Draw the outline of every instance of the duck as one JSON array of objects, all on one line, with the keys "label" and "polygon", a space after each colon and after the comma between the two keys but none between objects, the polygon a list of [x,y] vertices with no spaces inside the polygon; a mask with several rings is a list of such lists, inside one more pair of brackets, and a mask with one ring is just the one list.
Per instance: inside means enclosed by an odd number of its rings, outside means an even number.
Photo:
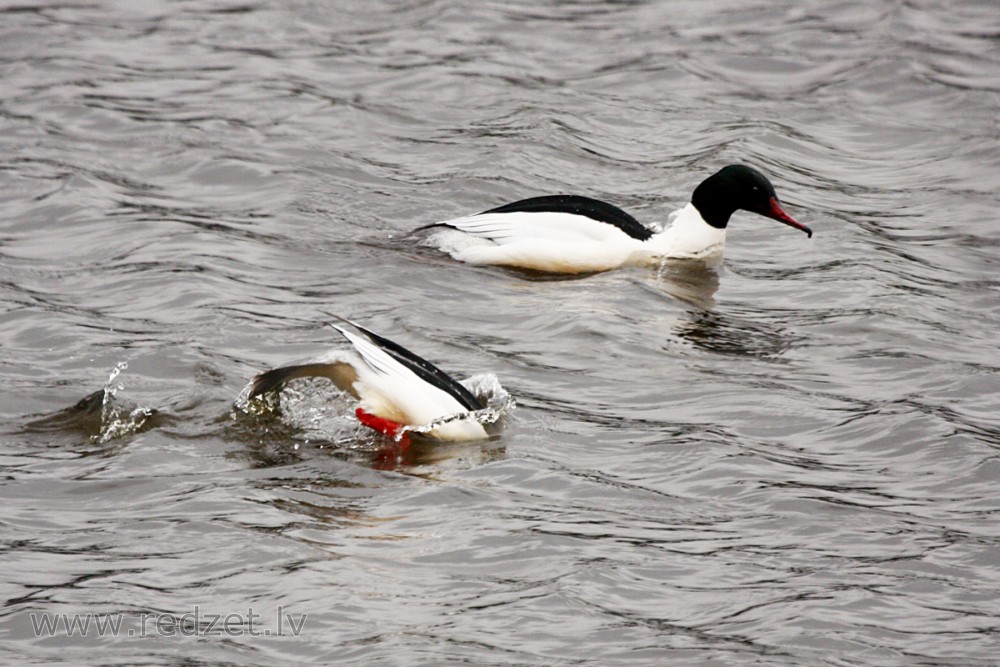
[{"label": "duck", "polygon": [[618,207],[590,197],[563,194],[534,197],[499,206],[480,213],[426,225],[415,230],[423,235],[422,244],[448,253],[455,259],[472,265],[495,265],[553,273],[595,273],[627,266],[657,265],[666,260],[693,260],[721,261],[728,223],[735,210],[745,210],[780,222],[813,236],[811,228],[795,220],[783,209],[773,186],[764,174],[751,166],[731,163],[705,179],[695,188],[689,203],[669,215],[666,225],[661,228],[649,228]]},{"label": "duck", "polygon": [[351,350],[334,350],[314,359],[261,372],[254,376],[243,393],[248,400],[279,390],[291,380],[308,377],[322,377],[331,380],[335,386],[359,400],[355,413],[362,424],[388,436],[400,438],[408,435],[409,427],[434,427],[421,434],[434,440],[458,442],[486,439],[488,432],[472,413],[487,407],[475,394],[435,365],[392,341],[348,320],[332,325],[352,346]]}]

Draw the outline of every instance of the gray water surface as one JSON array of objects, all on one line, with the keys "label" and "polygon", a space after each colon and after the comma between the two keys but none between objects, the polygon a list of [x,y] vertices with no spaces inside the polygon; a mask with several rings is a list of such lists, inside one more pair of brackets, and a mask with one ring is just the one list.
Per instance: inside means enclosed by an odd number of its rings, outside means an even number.
[{"label": "gray water surface", "polygon": [[[1000,9],[991,0],[646,2],[238,2],[180,1],[0,4],[0,597],[0,660],[9,664],[989,665],[1000,655],[1000,399],[999,395]],[[790,214],[816,230],[813,238],[749,213],[733,217],[724,267],[633,268],[567,280],[464,265],[407,242],[411,228],[530,196],[566,192],[604,198],[647,222],[662,221],[705,176],[731,161],[753,164],[769,175]],[[414,447],[400,459],[381,456],[385,442],[356,426],[348,401],[316,382],[294,388],[284,421],[233,413],[232,402],[254,372],[339,345],[331,316],[354,318],[459,375],[493,372],[517,401],[499,436],[484,443]],[[44,632],[39,619],[59,623],[74,618],[122,622],[116,631]],[[223,632],[211,616],[233,616]]]}]

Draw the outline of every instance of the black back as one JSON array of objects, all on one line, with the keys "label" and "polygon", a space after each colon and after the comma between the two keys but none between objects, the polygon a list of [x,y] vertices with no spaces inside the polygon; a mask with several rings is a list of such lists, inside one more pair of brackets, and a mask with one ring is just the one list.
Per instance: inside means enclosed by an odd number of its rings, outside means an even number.
[{"label": "black back", "polygon": [[352,325],[423,380],[454,397],[465,409],[473,411],[487,407],[467,389],[432,363],[418,356],[394,342],[352,323]]},{"label": "black back", "polygon": [[485,213],[540,212],[552,212],[567,213],[584,216],[616,227],[634,239],[645,241],[654,233],[629,214],[615,206],[592,198],[575,195],[548,195],[521,200],[482,212]]}]

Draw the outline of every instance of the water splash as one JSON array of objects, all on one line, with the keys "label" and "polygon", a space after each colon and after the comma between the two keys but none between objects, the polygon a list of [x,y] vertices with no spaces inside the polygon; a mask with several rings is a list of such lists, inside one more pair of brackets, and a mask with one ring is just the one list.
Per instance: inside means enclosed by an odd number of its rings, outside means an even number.
[{"label": "water splash", "polygon": [[90,437],[91,442],[97,444],[105,444],[115,439],[137,433],[156,412],[151,409],[139,406],[132,408],[117,399],[117,392],[124,390],[124,385],[117,380],[121,373],[129,367],[126,361],[120,361],[111,372],[105,385],[101,408],[101,416],[99,432]]},{"label": "water splash", "polygon": [[[343,434],[347,430],[356,435],[357,422],[353,415],[355,401],[348,394],[334,390],[332,395],[327,389],[333,386],[324,380],[300,381],[282,388],[281,392],[269,392],[249,399],[252,382],[246,385],[233,403],[233,416],[237,418],[246,417],[274,417],[281,415],[280,419],[288,425],[319,435]],[[496,423],[517,405],[494,374],[479,374],[460,381],[470,392],[487,405],[482,409],[445,416],[426,424],[406,425],[392,438],[398,442],[409,434],[426,434],[452,422],[463,420],[474,420],[485,426]]]},{"label": "water splash", "polygon": [[277,392],[269,392],[250,398],[250,393],[253,387],[253,382],[249,381],[243,388],[233,403],[233,409],[251,416],[258,416],[270,414],[274,414],[280,408],[280,400]]},{"label": "water splash", "polygon": [[325,378],[301,378],[284,386],[278,391],[271,391],[249,398],[253,384],[252,380],[245,386],[232,404],[230,415],[234,423],[246,428],[258,438],[264,433],[267,440],[290,438],[307,443],[315,441],[322,448],[326,444],[342,445],[356,441],[358,425],[353,413],[356,401],[347,393],[339,390]]}]

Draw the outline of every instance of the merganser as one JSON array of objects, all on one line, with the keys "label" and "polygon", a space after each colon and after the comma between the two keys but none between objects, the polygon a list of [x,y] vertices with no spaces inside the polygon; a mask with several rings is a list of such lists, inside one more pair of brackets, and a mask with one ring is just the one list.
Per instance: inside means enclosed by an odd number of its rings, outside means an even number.
[{"label": "merganser", "polygon": [[728,221],[735,210],[746,210],[781,222],[804,232],[811,238],[812,230],[789,216],[782,208],[772,185],[762,173],[746,165],[728,165],[700,183],[694,191],[690,203],[669,215],[667,226],[661,230],[648,228],[626,212],[608,203],[578,195],[558,195],[535,197],[500,206],[478,214],[445,221],[419,228],[430,232],[423,242],[447,252],[456,259],[472,264],[502,265],[548,272],[575,273],[603,271],[623,266],[656,264],[665,259],[721,259]]},{"label": "merganser", "polygon": [[343,325],[332,325],[354,346],[352,351],[336,350],[305,363],[286,366],[263,372],[253,378],[245,391],[248,400],[271,391],[277,390],[292,379],[307,377],[327,377],[341,390],[348,392],[360,401],[355,413],[361,423],[387,435],[401,436],[406,434],[405,426],[425,426],[441,420],[445,420],[423,435],[440,440],[463,441],[488,438],[484,426],[472,415],[461,416],[487,407],[471,391],[431,363],[393,342],[351,322],[345,320]]}]

